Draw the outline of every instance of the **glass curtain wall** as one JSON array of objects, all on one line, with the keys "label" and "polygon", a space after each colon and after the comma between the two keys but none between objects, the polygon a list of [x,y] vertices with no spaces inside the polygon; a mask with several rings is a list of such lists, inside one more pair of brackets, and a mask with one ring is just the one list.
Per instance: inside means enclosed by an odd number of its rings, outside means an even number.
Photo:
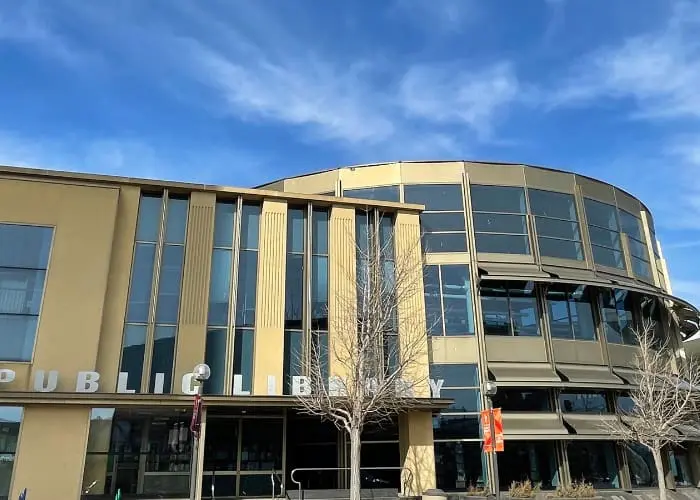
[{"label": "glass curtain wall", "polygon": [[474,335],[474,325],[469,266],[464,264],[444,264],[442,265],[429,265],[425,267],[424,280],[424,293],[426,309],[426,325],[431,336],[449,335],[447,336]]},{"label": "glass curtain wall", "polygon": [[467,252],[467,246],[463,193],[461,184],[428,184],[412,185],[404,185],[404,202],[409,203],[421,204],[425,206],[425,210],[420,215],[423,251],[427,253],[440,252]]},{"label": "glass curtain wall", "polygon": [[596,340],[596,324],[593,309],[595,297],[590,287],[583,285],[549,284],[546,290],[546,297],[549,319],[550,330],[552,337],[561,339],[582,340]]},{"label": "glass curtain wall", "polygon": [[582,240],[576,208],[575,197],[570,194],[534,189],[528,189],[528,194],[531,212],[534,216],[540,256],[577,260],[584,260]]},{"label": "glass curtain wall", "polygon": [[480,293],[483,316],[484,331],[488,335],[515,336],[540,336],[539,322],[540,318],[537,303],[535,282],[505,281],[496,281],[486,280],[481,283]]},{"label": "glass curtain wall", "polygon": [[652,276],[651,271],[651,265],[649,261],[649,254],[641,219],[630,213],[623,210],[619,210],[620,222],[622,232],[626,233],[628,237],[628,242],[632,268],[632,272],[637,276],[645,280],[651,280]]},{"label": "glass curtain wall", "polygon": [[477,252],[486,253],[519,254],[527,255],[531,253],[527,220],[527,207],[524,188],[520,187],[480,185],[472,184],[471,189],[471,195],[472,211]]},{"label": "glass curtain wall", "polygon": [[617,215],[617,211],[615,206],[587,198],[585,198],[584,203],[588,225],[588,230],[593,252],[593,258],[595,263],[601,265],[622,270],[626,269],[624,257],[622,250],[619,221]]}]

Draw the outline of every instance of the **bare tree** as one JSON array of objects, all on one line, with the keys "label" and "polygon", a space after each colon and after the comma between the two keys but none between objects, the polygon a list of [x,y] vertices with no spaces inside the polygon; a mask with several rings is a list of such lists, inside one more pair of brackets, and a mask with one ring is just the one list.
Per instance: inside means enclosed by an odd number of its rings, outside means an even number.
[{"label": "bare tree", "polygon": [[667,499],[662,458],[662,452],[666,446],[679,444],[684,438],[680,430],[683,425],[692,425],[697,422],[697,412],[700,402],[700,365],[689,360],[676,357],[668,339],[662,339],[655,335],[654,322],[646,321],[641,328],[633,332],[639,346],[633,367],[638,371],[638,385],[630,390],[630,396],[633,407],[620,418],[605,424],[606,429],[626,442],[635,442],[647,448],[653,455],[659,487],[659,499],[663,500]]},{"label": "bare tree", "polygon": [[[298,404],[303,413],[319,416],[334,423],[337,428],[348,433],[350,443],[350,500],[360,500],[360,459],[362,430],[369,424],[381,424],[421,404],[421,398],[430,397],[425,316],[414,312],[420,309],[422,289],[422,265],[419,234],[402,252],[395,252],[393,228],[378,221],[373,225],[370,212],[366,222],[367,231],[357,231],[355,266],[349,258],[340,280],[344,281],[330,299],[329,345],[327,353],[320,342],[312,342],[311,355],[302,361],[303,371],[309,379],[310,393],[298,396]],[[328,371],[327,356],[331,366]]]}]

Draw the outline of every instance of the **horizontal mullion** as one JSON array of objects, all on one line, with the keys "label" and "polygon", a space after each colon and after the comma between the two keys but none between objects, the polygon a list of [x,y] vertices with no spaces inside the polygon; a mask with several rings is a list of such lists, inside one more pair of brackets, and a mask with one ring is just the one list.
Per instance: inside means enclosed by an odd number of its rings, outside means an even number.
[{"label": "horizontal mullion", "polygon": [[482,214],[503,215],[507,215],[520,216],[524,217],[528,215],[527,212],[501,212],[483,211],[479,211],[473,210],[473,214]]},{"label": "horizontal mullion", "polygon": [[528,236],[528,233],[518,233],[498,232],[477,231],[475,231],[475,234],[491,234],[496,235],[517,236]]},{"label": "horizontal mullion", "polygon": [[7,316],[28,317],[34,317],[38,318],[40,314],[28,313],[20,313],[4,312],[0,312],[0,316]]},{"label": "horizontal mullion", "polygon": [[577,243],[581,243],[583,241],[580,239],[573,239],[560,237],[548,236],[538,234],[537,236],[539,240],[541,238],[545,239],[556,240],[573,242]]},{"label": "horizontal mullion", "polygon": [[556,217],[540,215],[536,215],[532,215],[537,219],[543,219],[556,220],[566,222],[574,223],[578,224],[579,221],[576,219],[571,219]]},{"label": "horizontal mullion", "polygon": [[4,266],[0,266],[0,271],[5,270],[14,270],[35,271],[47,271],[47,268],[37,267],[22,267]]},{"label": "horizontal mullion", "polygon": [[609,250],[612,250],[617,252],[622,253],[622,248],[609,247],[609,246],[596,243],[595,243],[591,241],[591,245],[597,247]]}]

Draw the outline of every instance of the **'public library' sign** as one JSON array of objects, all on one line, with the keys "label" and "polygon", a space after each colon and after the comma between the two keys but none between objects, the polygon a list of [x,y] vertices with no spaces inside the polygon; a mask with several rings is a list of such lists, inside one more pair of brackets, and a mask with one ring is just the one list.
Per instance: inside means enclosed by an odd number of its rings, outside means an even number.
[{"label": "'public library' sign", "polygon": [[[59,375],[58,371],[36,370],[32,387],[35,392],[51,393],[55,391],[58,385]],[[78,371],[76,378],[75,393],[95,393],[99,391],[100,374],[95,371]],[[311,394],[311,386],[309,377],[303,376],[292,376],[292,396],[302,396]],[[181,394],[192,395],[198,393],[193,373],[185,373],[181,379]],[[128,372],[119,372],[116,393],[132,394],[137,392],[133,389],[128,389]],[[233,395],[244,396],[249,396],[252,392],[243,389],[243,376],[238,374],[233,376]],[[0,388],[14,382],[17,373],[11,369],[0,369]],[[444,381],[443,379],[430,379],[429,382],[432,398],[439,398]],[[280,395],[277,389],[277,383],[275,375],[267,375],[267,393],[263,395],[274,396]],[[153,394],[164,394],[165,373],[156,373]],[[333,394],[340,395],[342,390],[342,381],[337,377],[329,377],[329,391]],[[406,384],[399,380],[396,387],[399,393],[409,391]],[[371,391],[371,379],[368,384]]]}]

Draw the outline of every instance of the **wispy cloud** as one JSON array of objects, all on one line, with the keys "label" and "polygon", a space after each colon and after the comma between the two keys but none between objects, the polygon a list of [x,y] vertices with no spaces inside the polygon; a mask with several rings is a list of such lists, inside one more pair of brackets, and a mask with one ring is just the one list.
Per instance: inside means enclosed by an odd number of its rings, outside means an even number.
[{"label": "wispy cloud", "polygon": [[451,34],[465,30],[481,17],[481,9],[478,1],[472,0],[442,0],[438,2],[427,2],[423,0],[394,0],[390,4],[389,12],[437,35],[441,33]]}]

